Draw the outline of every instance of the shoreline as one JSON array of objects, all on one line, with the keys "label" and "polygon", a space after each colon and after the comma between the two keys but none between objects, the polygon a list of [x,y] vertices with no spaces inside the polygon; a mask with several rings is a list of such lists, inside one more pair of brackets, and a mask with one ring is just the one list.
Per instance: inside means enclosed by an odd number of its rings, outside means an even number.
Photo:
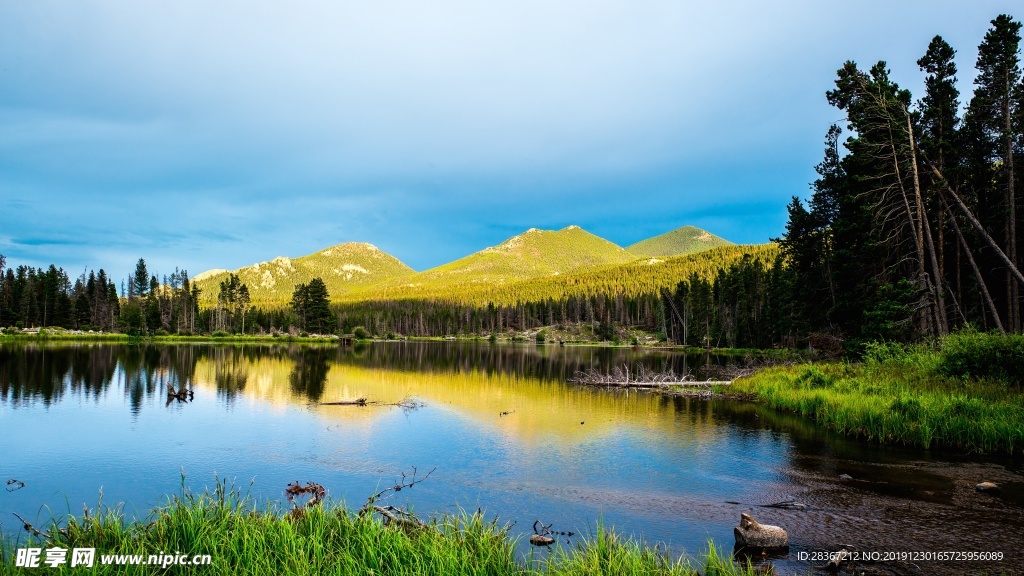
[{"label": "shoreline", "polygon": [[431,336],[411,336],[392,338],[375,338],[357,339],[347,336],[310,334],[306,336],[285,334],[239,335],[214,336],[209,334],[183,335],[176,334],[135,336],[117,332],[84,332],[45,328],[39,330],[27,329],[16,332],[0,331],[0,342],[40,341],[154,343],[192,342],[197,343],[246,343],[250,342],[269,343],[343,343],[435,342],[488,343],[503,345],[532,346],[544,348],[566,346],[678,352],[689,354],[706,354],[737,357],[754,356],[764,358],[799,358],[804,353],[800,350],[778,349],[712,348],[667,344],[663,342],[634,344],[626,342],[575,340],[537,342],[523,337],[500,337],[493,341],[487,336],[466,335],[445,337]]}]

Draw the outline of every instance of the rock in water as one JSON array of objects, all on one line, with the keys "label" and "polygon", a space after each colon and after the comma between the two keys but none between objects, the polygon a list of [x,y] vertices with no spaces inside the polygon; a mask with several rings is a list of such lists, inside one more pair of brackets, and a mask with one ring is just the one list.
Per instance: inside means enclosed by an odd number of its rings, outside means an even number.
[{"label": "rock in water", "polygon": [[777,526],[758,524],[751,515],[742,512],[740,525],[734,528],[734,533],[737,547],[754,548],[761,548],[769,550],[787,549],[789,545],[788,534],[783,528]]},{"label": "rock in water", "polygon": [[538,546],[551,546],[554,542],[554,538],[550,536],[546,535],[535,534],[530,537],[529,541],[531,545]]},{"label": "rock in water", "polygon": [[983,493],[992,495],[1000,493],[1000,488],[996,483],[986,481],[978,484],[975,487],[977,491]]}]

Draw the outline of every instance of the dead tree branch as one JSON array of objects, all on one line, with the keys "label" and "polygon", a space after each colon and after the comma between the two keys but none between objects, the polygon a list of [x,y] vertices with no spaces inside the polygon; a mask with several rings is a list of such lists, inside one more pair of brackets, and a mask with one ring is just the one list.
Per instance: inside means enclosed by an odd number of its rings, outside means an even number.
[{"label": "dead tree branch", "polygon": [[292,503],[297,508],[299,507],[295,500],[298,496],[309,495],[310,499],[305,503],[305,507],[309,508],[320,504],[326,496],[326,490],[322,485],[312,482],[310,482],[303,486],[297,481],[288,485],[285,491],[287,496],[288,501]]},{"label": "dead tree branch", "polygon": [[371,401],[364,397],[362,397],[352,400],[345,400],[329,402],[321,402],[317,405],[326,406],[356,406],[360,407],[375,406],[396,406],[406,410],[416,409],[421,407],[425,404],[414,397],[408,396],[401,400],[394,402]]}]

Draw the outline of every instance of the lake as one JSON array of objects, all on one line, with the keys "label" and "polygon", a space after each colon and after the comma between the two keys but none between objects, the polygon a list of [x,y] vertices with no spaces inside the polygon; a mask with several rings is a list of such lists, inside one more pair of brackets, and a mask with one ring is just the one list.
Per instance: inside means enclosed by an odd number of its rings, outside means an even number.
[{"label": "lake", "polygon": [[[811,566],[799,554],[850,544],[862,551],[1003,551],[1004,562],[893,562],[868,564],[876,573],[937,574],[1024,569],[1020,535],[1024,529],[1024,476],[1018,461],[868,445],[815,429],[806,420],[770,412],[748,402],[589,388],[566,383],[576,371],[626,365],[700,373],[707,365],[728,362],[728,358],[623,348],[487,344],[468,342],[385,342],[351,346],[289,345],[220,345],[0,344],[0,481],[18,480],[0,495],[0,523],[7,536],[19,533],[15,512],[38,525],[98,504],[122,504],[129,515],[140,517],[186,485],[197,491],[226,478],[261,500],[281,500],[287,483],[313,481],[326,487],[331,498],[359,508],[368,496],[416,470],[431,477],[388,501],[423,515],[481,509],[525,539],[536,519],[559,531],[592,533],[598,520],[624,534],[669,545],[672,553],[699,553],[711,538],[730,549],[741,511],[790,531],[790,555],[774,561],[784,574]],[[322,405],[362,397],[385,404],[415,398],[417,407]],[[1005,485],[1000,497],[978,494],[972,486],[986,479]],[[167,401],[166,389],[184,386],[195,390],[192,402]],[[807,507],[791,511],[762,505],[794,499]]]}]

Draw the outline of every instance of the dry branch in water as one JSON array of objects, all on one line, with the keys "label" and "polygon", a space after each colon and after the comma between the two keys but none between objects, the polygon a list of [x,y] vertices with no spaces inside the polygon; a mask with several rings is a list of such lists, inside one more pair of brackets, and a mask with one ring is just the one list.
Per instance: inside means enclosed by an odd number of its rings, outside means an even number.
[{"label": "dry branch in water", "polygon": [[408,396],[397,402],[392,402],[370,401],[363,397],[358,398],[354,400],[345,400],[329,402],[320,402],[319,405],[328,406],[357,406],[361,407],[372,406],[396,406],[406,410],[410,410],[422,407],[424,403],[411,396]]},{"label": "dry branch in water", "polygon": [[538,546],[549,546],[554,544],[555,540],[554,536],[567,536],[566,543],[570,543],[568,539],[576,533],[571,531],[555,531],[551,529],[553,524],[544,525],[540,519],[534,521],[533,528],[534,534],[530,536],[529,541],[531,545]]},{"label": "dry branch in water", "polygon": [[42,532],[37,529],[30,523],[17,513],[12,512],[12,514],[18,518],[23,524],[24,530],[31,533],[37,537],[41,537],[45,536]]},{"label": "dry branch in water", "polygon": [[369,497],[366,503],[358,512],[359,516],[376,513],[380,514],[384,519],[385,525],[395,524],[405,528],[422,528],[427,526],[413,514],[391,505],[378,505],[379,500],[385,500],[405,488],[410,488],[417,484],[426,480],[437,468],[433,468],[421,478],[417,478],[418,471],[416,467],[412,467],[412,475],[408,476],[402,471],[401,480],[392,486],[381,490]]},{"label": "dry branch in water", "polygon": [[594,369],[586,371],[578,371],[573,378],[567,380],[571,383],[590,386],[666,390],[674,387],[703,388],[710,394],[712,385],[729,385],[732,381],[705,381],[695,380],[688,374],[677,374],[670,370],[662,372],[656,372],[642,365],[633,370],[627,365],[615,367],[607,374]]},{"label": "dry branch in water", "polygon": [[663,372],[655,372],[642,365],[633,370],[627,365],[616,366],[607,374],[595,369],[584,371],[577,371],[573,378],[568,379],[570,383],[598,386],[643,387],[660,387],[671,384],[683,384],[690,382],[689,375],[678,375],[670,370]]},{"label": "dry branch in water", "polygon": [[180,390],[176,390],[172,384],[167,384],[167,400],[165,406],[169,406],[173,401],[182,402],[191,402],[194,398],[194,390],[187,389],[183,384]]},{"label": "dry branch in water", "polygon": [[320,503],[326,497],[326,490],[322,485],[312,482],[310,482],[303,486],[297,481],[288,485],[285,491],[289,502],[290,502],[298,508],[300,506],[294,501],[297,496],[309,495],[310,499],[305,503],[305,507],[312,507]]}]

